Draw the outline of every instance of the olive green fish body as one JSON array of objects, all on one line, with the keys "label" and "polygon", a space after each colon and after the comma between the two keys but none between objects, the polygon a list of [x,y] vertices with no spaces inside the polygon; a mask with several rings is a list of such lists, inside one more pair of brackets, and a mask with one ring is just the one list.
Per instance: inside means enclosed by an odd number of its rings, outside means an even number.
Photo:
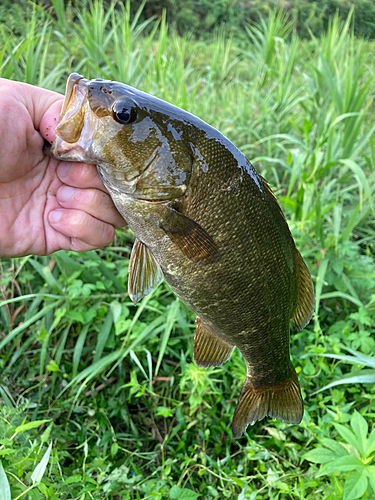
[{"label": "olive green fish body", "polygon": [[[310,275],[295,245],[281,210],[269,186],[231,142],[210,126],[186,112],[122,84],[98,80],[82,81],[80,75],[73,75],[68,84],[70,95],[66,97],[67,102],[80,100],[79,112],[63,112],[57,133],[62,137],[51,148],[56,157],[97,163],[104,182],[117,207],[132,229],[137,239],[133,249],[129,272],[129,293],[135,301],[151,291],[164,278],[176,295],[198,315],[193,357],[200,366],[218,366],[227,360],[234,345],[240,350],[247,364],[247,375],[236,410],[233,423],[234,436],[240,436],[248,426],[266,415],[297,424],[302,419],[303,408],[298,381],[289,355],[289,321],[301,328],[309,321],[313,308],[313,290]],[[82,145],[77,154],[77,136],[87,137],[90,131],[94,138],[82,154]],[[83,85],[88,89],[86,98]]]}]

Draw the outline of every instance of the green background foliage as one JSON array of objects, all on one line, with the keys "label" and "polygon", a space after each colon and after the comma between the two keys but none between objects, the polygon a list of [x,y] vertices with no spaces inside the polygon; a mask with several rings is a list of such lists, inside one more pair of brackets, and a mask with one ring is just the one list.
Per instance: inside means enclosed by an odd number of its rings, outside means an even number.
[{"label": "green background foliage", "polygon": [[[259,22],[262,18],[267,17],[272,9],[282,8],[290,20],[294,20],[294,26],[301,38],[309,38],[313,35],[318,37],[326,31],[333,16],[337,14],[341,22],[346,20],[352,8],[356,9],[352,21],[352,25],[355,35],[375,39],[375,3],[371,0],[218,0],[145,0],[140,19],[145,20],[153,16],[160,17],[165,10],[167,23],[181,35],[187,31],[194,32],[195,36],[206,39],[212,36],[212,32],[224,27],[228,33],[242,41],[247,24],[253,22]],[[2,0],[0,7],[0,19],[7,23],[13,23],[13,27],[17,29],[20,20],[17,14],[25,10],[27,4],[26,0],[15,2],[8,0]],[[91,0],[38,0],[38,4],[46,9],[54,6],[55,16],[59,10],[68,9],[72,6],[78,10],[89,6]],[[142,2],[138,0],[130,0],[130,10],[132,17],[136,14]],[[110,8],[112,0],[103,0],[105,7]]]},{"label": "green background foliage", "polygon": [[[346,19],[352,7],[355,7],[355,15],[353,21],[353,28],[356,35],[373,38],[375,37],[375,5],[372,0],[272,0],[268,1],[256,0],[186,0],[182,2],[178,0],[146,0],[144,13],[148,15],[161,15],[164,8],[167,13],[167,19],[181,34],[186,30],[194,30],[199,36],[205,36],[220,26],[225,25],[233,35],[241,36],[239,32],[243,31],[248,22],[259,22],[261,18],[267,16],[273,8],[283,8],[290,18],[295,21],[295,26],[300,36],[309,38],[311,34],[319,36],[325,32],[333,16],[337,13],[341,21]],[[139,2],[131,1],[132,9],[137,9]]]},{"label": "green background foliage", "polygon": [[135,307],[127,296],[127,268],[133,237],[130,231],[118,231],[113,245],[94,253],[59,252],[51,256],[1,260],[0,274],[0,461],[0,499],[139,499],[200,498],[352,500],[375,496],[374,440],[375,323],[374,204],[374,44],[356,36],[352,13],[343,21],[339,17],[319,18],[317,11],[310,21],[320,27],[314,38],[301,32],[302,2],[299,17],[286,10],[261,12],[256,23],[244,24],[240,39],[222,31],[198,37],[173,26],[173,4],[169,14],[151,19],[148,3],[143,11],[130,4],[94,2],[64,6],[63,0],[53,0],[50,7],[15,4],[1,11],[0,40],[0,75],[63,92],[68,73],[75,71],[89,78],[101,77],[123,81],[189,110],[220,130],[242,150],[271,185],[280,202],[297,243],[311,271],[316,291],[316,310],[312,322],[301,332],[291,331],[291,350],[305,401],[305,415],[300,427],[269,420],[259,422],[239,440],[232,440],[230,423],[246,370],[238,350],[222,368],[198,369],[192,360],[194,316],[164,284]]}]

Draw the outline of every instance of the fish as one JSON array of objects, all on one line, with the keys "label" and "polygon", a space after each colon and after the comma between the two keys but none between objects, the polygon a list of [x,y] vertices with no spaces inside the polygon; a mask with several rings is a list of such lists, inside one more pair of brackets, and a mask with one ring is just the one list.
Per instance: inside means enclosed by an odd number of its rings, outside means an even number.
[{"label": "fish", "polygon": [[248,426],[267,417],[298,425],[303,417],[304,407],[296,371],[290,359],[290,322],[301,331],[310,320],[314,310],[314,289],[309,271],[295,244],[282,210],[269,185],[234,144],[217,130],[194,115],[160,99],[125,84],[98,78],[89,80],[74,72],[68,79],[55,139],[48,154],[58,159],[96,164],[99,173],[115,205],[134,233],[135,239],[130,258],[128,292],[134,304],[151,292],[164,280],[179,299],[196,314],[193,357],[199,367],[218,367],[229,359],[235,346],[240,351],[246,363],[247,374],[233,415],[232,432],[235,438],[242,436]]}]

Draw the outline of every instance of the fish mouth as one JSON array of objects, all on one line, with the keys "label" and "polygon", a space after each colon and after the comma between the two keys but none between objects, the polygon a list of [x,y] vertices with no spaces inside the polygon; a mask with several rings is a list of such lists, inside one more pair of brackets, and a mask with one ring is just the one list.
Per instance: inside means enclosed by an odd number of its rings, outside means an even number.
[{"label": "fish mouth", "polygon": [[97,125],[98,121],[91,109],[88,101],[87,84],[89,81],[77,73],[74,73],[69,76],[66,87],[66,91],[59,119],[59,123],[56,128],[56,137],[49,150],[44,151],[49,155],[62,160],[80,161],[84,161],[88,163],[96,163],[90,157],[89,150]]},{"label": "fish mouth", "polygon": [[56,128],[56,134],[63,140],[68,143],[73,143],[77,142],[81,134],[83,127],[84,109],[84,102],[87,97],[86,85],[82,85],[85,81],[82,75],[74,73],[69,76],[66,87],[65,97],[61,111],[58,125]]},{"label": "fish mouth", "polygon": [[60,119],[64,116],[67,111],[68,106],[74,90],[75,90],[75,86],[81,81],[81,86],[82,88],[82,83],[86,83],[89,81],[86,79],[81,75],[77,73],[73,73],[71,74],[70,74],[67,81],[66,88],[65,96],[63,104],[60,115]]}]

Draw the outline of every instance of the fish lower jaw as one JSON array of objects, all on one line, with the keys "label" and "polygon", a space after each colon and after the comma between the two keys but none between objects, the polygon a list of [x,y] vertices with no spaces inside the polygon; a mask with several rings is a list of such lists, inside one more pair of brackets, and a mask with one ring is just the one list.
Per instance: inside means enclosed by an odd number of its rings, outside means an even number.
[{"label": "fish lower jaw", "polygon": [[85,144],[79,145],[75,143],[68,143],[64,141],[60,138],[56,137],[55,141],[54,141],[46,154],[60,160],[69,161],[83,162],[92,163],[87,157],[87,145]]}]

